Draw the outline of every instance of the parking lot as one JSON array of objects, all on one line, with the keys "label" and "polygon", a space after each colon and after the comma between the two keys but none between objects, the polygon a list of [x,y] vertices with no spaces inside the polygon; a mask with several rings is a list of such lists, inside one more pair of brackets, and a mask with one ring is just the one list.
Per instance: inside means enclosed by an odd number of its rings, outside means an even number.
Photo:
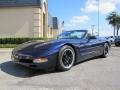
[{"label": "parking lot", "polygon": [[50,90],[48,89],[53,90],[76,90],[120,90],[120,47],[114,47],[114,45],[111,49],[110,53],[108,58],[95,58],[81,63],[76,65],[69,71],[63,72],[51,71],[45,72],[47,71],[38,70],[40,71],[32,70],[30,69],[13,63],[10,58],[11,53],[11,49],[0,49],[0,90]]}]

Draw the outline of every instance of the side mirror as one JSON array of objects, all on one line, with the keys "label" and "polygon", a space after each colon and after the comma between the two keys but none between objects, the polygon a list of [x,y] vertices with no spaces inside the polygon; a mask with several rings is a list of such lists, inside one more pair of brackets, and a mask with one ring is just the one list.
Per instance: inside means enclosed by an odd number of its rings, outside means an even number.
[{"label": "side mirror", "polygon": [[88,39],[91,40],[92,39],[96,39],[96,36],[88,36]]}]

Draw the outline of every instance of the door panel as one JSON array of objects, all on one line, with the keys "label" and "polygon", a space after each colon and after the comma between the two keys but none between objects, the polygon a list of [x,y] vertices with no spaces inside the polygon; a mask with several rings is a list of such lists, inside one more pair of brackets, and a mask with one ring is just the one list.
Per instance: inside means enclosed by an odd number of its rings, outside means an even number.
[{"label": "door panel", "polygon": [[80,50],[81,56],[83,60],[86,59],[91,58],[97,56],[101,54],[101,51],[103,47],[99,40],[97,39],[90,39],[92,40],[85,39],[83,43],[81,44],[80,45]]}]

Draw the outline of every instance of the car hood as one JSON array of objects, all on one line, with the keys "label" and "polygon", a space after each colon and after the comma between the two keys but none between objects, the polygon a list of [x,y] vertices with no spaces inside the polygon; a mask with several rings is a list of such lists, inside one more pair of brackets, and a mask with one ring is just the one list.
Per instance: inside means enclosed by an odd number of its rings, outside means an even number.
[{"label": "car hood", "polygon": [[79,41],[72,39],[74,40],[70,39],[54,39],[56,40],[44,41],[46,42],[37,40],[33,41],[30,41],[17,46],[13,51],[12,53],[15,54],[19,53],[22,54],[34,56],[38,55],[36,56],[41,56],[48,55],[48,52],[50,55],[50,52],[57,52],[58,50],[58,48],[59,50],[61,46],[67,43],[77,43],[81,41],[82,40],[77,40]]},{"label": "car hood", "polygon": [[62,41],[63,40],[58,40],[44,41],[37,40],[33,41],[30,41],[17,46],[13,51],[12,53],[14,54],[19,53],[30,55],[33,55],[34,52],[34,54],[37,53],[38,50],[40,54],[41,53],[44,51],[49,50],[49,48],[53,46],[54,44]]},{"label": "car hood", "polygon": [[41,44],[46,43],[44,41],[34,40],[36,41],[31,41],[18,45],[14,50],[14,52],[18,51],[16,52],[24,50],[29,51],[33,49],[34,49],[35,46]]},{"label": "car hood", "polygon": [[115,39],[115,41],[120,41],[120,38],[116,38],[118,39]]}]

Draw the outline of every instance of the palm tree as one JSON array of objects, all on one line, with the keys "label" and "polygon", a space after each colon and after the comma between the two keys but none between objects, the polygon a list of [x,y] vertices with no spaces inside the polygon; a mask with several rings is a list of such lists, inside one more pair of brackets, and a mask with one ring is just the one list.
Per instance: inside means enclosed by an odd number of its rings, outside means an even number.
[{"label": "palm tree", "polygon": [[117,34],[115,34],[117,23],[116,25],[117,19],[116,17],[118,16],[116,12],[111,12],[113,13],[110,13],[106,19],[107,21],[108,19],[109,24],[111,24],[113,26],[114,30],[114,36]]},{"label": "palm tree", "polygon": [[120,16],[119,14],[116,18],[117,21],[116,22],[117,26],[116,24],[117,34],[118,37],[120,26]]}]

